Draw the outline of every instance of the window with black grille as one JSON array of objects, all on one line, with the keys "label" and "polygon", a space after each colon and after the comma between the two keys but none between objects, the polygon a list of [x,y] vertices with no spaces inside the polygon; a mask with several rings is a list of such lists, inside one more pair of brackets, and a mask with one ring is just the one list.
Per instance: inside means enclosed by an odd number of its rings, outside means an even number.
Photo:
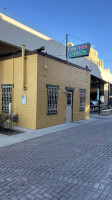
[{"label": "window with black grille", "polygon": [[81,111],[85,111],[86,99],[86,89],[80,89],[80,106],[79,110]]},{"label": "window with black grille", "polygon": [[59,87],[58,86],[46,85],[47,89],[47,114],[57,114],[58,110],[57,111],[58,107],[58,93]]},{"label": "window with black grille", "polygon": [[2,87],[2,112],[9,112],[9,103],[12,103],[12,87]]}]

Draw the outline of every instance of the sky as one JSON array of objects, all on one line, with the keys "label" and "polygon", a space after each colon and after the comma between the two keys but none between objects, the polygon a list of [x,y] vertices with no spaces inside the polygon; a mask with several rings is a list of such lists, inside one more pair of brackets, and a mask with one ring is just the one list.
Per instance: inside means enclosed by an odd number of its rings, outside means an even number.
[{"label": "sky", "polygon": [[85,42],[90,42],[94,48],[98,51],[99,58],[103,60],[105,68],[110,68],[112,73],[112,54],[111,50],[112,40],[112,0],[79,0],[39,0],[0,0],[0,12],[1,12],[20,21],[25,24],[36,29],[38,31],[49,36],[54,39],[65,44],[65,39],[66,33],[75,37],[68,36],[68,41],[73,43],[77,45],[77,44],[81,44]]}]

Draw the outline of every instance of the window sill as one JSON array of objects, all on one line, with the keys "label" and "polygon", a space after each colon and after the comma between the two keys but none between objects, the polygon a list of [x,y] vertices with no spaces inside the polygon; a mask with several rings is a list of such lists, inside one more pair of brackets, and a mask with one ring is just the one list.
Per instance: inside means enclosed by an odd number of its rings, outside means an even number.
[{"label": "window sill", "polygon": [[55,115],[59,113],[57,113],[47,113],[47,115]]},{"label": "window sill", "polygon": [[1,113],[9,114],[9,112],[5,111],[1,111]]}]

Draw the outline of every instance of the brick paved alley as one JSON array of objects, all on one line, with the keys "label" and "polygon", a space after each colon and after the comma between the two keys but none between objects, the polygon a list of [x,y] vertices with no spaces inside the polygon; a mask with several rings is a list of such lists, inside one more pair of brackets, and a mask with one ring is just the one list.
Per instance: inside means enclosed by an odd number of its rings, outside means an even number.
[{"label": "brick paved alley", "polygon": [[58,132],[34,139],[6,147],[0,149],[0,200],[90,200],[105,200],[112,200],[112,117],[108,118],[105,118],[95,122],[71,128]]}]

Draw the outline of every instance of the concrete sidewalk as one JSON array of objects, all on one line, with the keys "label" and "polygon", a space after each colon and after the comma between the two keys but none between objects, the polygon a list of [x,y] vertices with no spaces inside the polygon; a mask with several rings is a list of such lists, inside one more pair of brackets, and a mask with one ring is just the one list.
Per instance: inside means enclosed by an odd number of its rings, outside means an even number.
[{"label": "concrete sidewalk", "polygon": [[70,123],[66,123],[50,127],[37,130],[33,130],[19,127],[12,127],[16,130],[19,130],[24,132],[16,135],[9,136],[1,134],[0,135],[0,148],[3,147],[7,146],[21,142],[36,138],[49,134],[67,129],[74,127],[80,126],[83,125],[94,122],[98,120],[104,119],[105,118],[112,117],[112,116],[104,117],[96,115],[97,116],[93,115],[92,115],[91,114],[90,119],[82,120]]}]

